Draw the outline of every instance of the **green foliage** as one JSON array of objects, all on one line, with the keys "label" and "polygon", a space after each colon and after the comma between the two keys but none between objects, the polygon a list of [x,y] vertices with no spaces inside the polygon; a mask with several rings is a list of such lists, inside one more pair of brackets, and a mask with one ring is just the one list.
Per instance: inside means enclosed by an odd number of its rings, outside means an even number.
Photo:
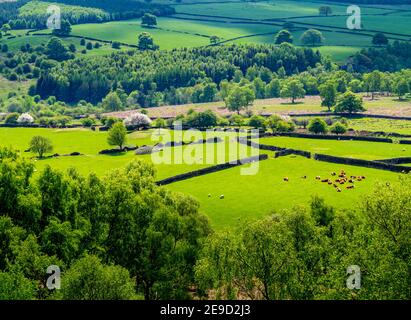
[{"label": "green foliage", "polygon": [[346,125],[342,124],[342,123],[337,121],[331,126],[330,130],[332,133],[339,134],[343,134],[347,132],[347,128]]},{"label": "green foliage", "polygon": [[363,107],[363,103],[362,99],[353,93],[349,91],[347,91],[347,92],[338,97],[337,103],[334,110],[336,112],[346,112],[350,114],[358,112],[365,111],[365,108]]},{"label": "green foliage", "polygon": [[59,29],[53,29],[52,34],[56,36],[66,36],[70,35],[70,34],[72,30],[70,22],[69,22],[66,20],[62,20]]},{"label": "green foliage", "polygon": [[384,33],[378,32],[373,36],[372,43],[373,45],[380,46],[386,45],[388,44],[388,40]]},{"label": "green foliage", "polygon": [[140,33],[138,37],[138,42],[137,47],[138,45],[139,50],[143,51],[148,50],[156,50],[159,48],[158,46],[154,44],[154,41],[152,37],[149,33],[145,32],[141,33]]},{"label": "green foliage", "polygon": [[255,98],[255,95],[253,91],[250,87],[246,86],[242,87],[240,86],[234,85],[230,90],[227,97],[225,98],[225,102],[226,106],[230,111],[234,111],[238,113],[239,114],[242,109],[246,108],[252,104]]},{"label": "green foliage", "polygon": [[70,269],[63,273],[62,278],[61,290],[56,293],[56,297],[66,300],[130,300],[136,298],[134,287],[135,283],[130,277],[129,272],[123,267],[112,265],[104,265],[97,256],[88,255],[74,262]]},{"label": "green foliage", "polygon": [[327,82],[323,84],[324,85],[319,86],[319,90],[322,101],[321,105],[327,107],[329,112],[331,109],[331,107],[335,105],[337,97],[337,86],[334,82],[330,81]]},{"label": "green foliage", "polygon": [[124,110],[124,107],[120,98],[117,92],[113,91],[112,91],[103,99],[102,104],[103,108],[107,111],[111,112],[113,111],[117,111]]},{"label": "green foliage", "polygon": [[54,60],[61,61],[69,59],[72,57],[68,49],[59,38],[55,37],[52,37],[48,43],[47,46],[46,53],[48,57],[49,58]]},{"label": "green foliage", "polygon": [[116,122],[111,128],[108,133],[107,142],[111,145],[115,146],[119,146],[120,150],[122,150],[126,142],[127,131],[126,128],[122,122]]},{"label": "green foliage", "polygon": [[141,19],[141,25],[149,27],[152,27],[157,25],[157,19],[155,15],[147,13],[145,13]]},{"label": "green foliage", "polygon": [[315,29],[310,29],[306,31],[303,34],[300,39],[303,44],[307,45],[316,46],[320,45],[324,42],[324,38],[321,32]]},{"label": "green foliage", "polygon": [[248,125],[252,127],[257,129],[261,129],[265,130],[266,125],[264,117],[257,115],[253,115],[248,121]]},{"label": "green foliage", "polygon": [[43,157],[45,153],[49,153],[53,151],[53,146],[50,140],[47,138],[40,136],[35,136],[31,139],[30,143],[29,148],[31,152],[37,153],[39,158],[43,158]]},{"label": "green foliage", "polygon": [[327,132],[328,131],[328,127],[326,122],[322,119],[320,118],[316,118],[312,120],[311,120],[308,126],[308,131],[317,134],[323,134]]},{"label": "green foliage", "polygon": [[19,273],[5,272],[0,271],[0,300],[30,300],[35,298],[35,289],[36,287],[34,283],[20,274]]},{"label": "green foliage", "polygon": [[293,38],[291,34],[288,30],[280,30],[275,37],[275,44],[280,44],[285,42],[287,43],[291,43],[293,42]]},{"label": "green foliage", "polygon": [[199,113],[194,112],[188,115],[183,123],[191,127],[196,128],[207,128],[212,127],[217,125],[218,120],[217,116],[214,112],[210,110],[207,110],[203,112],[197,112]]},{"label": "green foliage", "polygon": [[286,82],[282,85],[281,92],[281,97],[286,98],[291,98],[291,102],[294,104],[296,99],[305,97],[306,92],[302,83],[298,80],[290,80]]}]

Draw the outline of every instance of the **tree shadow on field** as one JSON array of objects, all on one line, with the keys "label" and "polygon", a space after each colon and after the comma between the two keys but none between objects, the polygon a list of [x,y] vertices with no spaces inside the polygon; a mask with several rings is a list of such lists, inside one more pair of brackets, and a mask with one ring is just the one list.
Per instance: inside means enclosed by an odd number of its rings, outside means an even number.
[{"label": "tree shadow on field", "polygon": [[289,106],[294,106],[304,104],[304,102],[300,101],[298,101],[293,103],[291,102],[284,102],[280,103],[280,105]]}]

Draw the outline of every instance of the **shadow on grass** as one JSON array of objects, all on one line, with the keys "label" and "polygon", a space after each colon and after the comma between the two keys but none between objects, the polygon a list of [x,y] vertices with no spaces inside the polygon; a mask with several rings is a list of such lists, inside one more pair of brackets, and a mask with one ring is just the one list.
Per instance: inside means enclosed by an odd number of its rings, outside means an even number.
[{"label": "shadow on grass", "polygon": [[304,102],[300,101],[298,101],[293,103],[291,102],[284,102],[280,103],[280,105],[289,106],[294,106],[304,104]]}]

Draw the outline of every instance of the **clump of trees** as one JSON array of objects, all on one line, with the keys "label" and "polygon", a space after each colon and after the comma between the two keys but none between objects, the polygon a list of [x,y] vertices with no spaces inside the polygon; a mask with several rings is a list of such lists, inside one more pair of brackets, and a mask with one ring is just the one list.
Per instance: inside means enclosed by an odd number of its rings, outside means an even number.
[{"label": "clump of trees", "polygon": [[[154,299],[189,299],[188,288],[194,282],[194,266],[200,251],[202,242],[211,231],[207,219],[198,212],[199,204],[193,198],[157,187],[155,183],[155,170],[152,165],[142,161],[135,161],[122,169],[111,171],[101,178],[93,174],[82,176],[73,169],[63,173],[48,166],[34,177],[34,164],[8,149],[0,149],[0,240],[0,298],[5,299]],[[49,290],[46,285],[47,269],[51,265],[58,265],[62,271],[61,290]]]}]

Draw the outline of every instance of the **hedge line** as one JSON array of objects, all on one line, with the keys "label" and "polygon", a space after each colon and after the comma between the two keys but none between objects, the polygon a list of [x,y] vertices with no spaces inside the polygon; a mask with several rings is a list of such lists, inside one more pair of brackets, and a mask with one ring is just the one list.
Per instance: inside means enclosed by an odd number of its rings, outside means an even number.
[{"label": "hedge line", "polygon": [[268,159],[268,155],[262,153],[261,155],[235,160],[235,162],[228,162],[221,164],[201,169],[185,173],[168,178],[161,180],[156,182],[157,185],[165,185],[170,184],[175,182],[189,179],[198,176],[206,175],[207,174],[220,171],[253,162],[260,161]]},{"label": "hedge line", "polygon": [[411,140],[400,140],[399,143],[402,144],[411,144]]},{"label": "hedge line", "polygon": [[382,162],[365,160],[331,156],[322,154],[314,154],[314,159],[317,160],[327,162],[343,164],[350,165],[365,167],[370,168],[390,171],[397,172],[411,172],[411,167],[399,166]]}]

